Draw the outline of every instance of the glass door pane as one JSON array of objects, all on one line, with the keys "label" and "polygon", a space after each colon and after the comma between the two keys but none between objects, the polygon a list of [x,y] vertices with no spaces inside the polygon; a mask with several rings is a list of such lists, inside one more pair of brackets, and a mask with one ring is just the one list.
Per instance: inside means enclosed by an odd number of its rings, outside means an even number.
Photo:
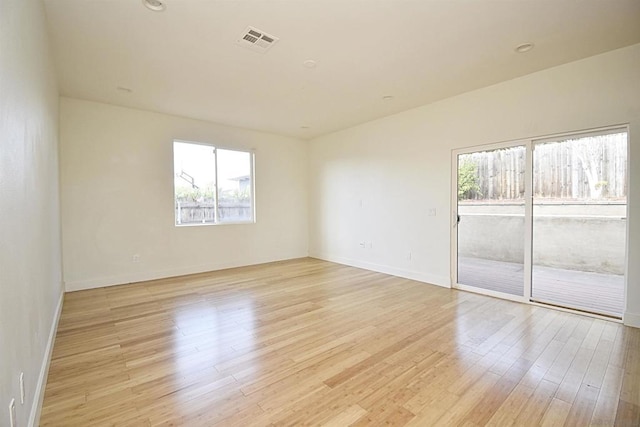
[{"label": "glass door pane", "polygon": [[519,296],[524,296],[524,282],[525,190],[526,146],[513,146],[506,148],[462,154],[458,155],[458,175],[457,274],[458,284]]},{"label": "glass door pane", "polygon": [[617,131],[573,137],[535,143],[533,155],[533,180],[532,287],[531,298],[535,301],[621,318],[623,309],[625,254],[627,175],[627,135],[625,131]]}]

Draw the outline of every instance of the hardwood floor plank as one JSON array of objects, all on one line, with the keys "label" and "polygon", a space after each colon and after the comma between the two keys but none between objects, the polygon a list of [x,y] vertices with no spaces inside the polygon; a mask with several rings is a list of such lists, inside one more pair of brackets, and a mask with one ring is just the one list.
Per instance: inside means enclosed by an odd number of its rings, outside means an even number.
[{"label": "hardwood floor plank", "polygon": [[326,422],[322,424],[322,426],[329,427],[340,427],[352,425],[354,424],[365,415],[367,414],[367,411],[357,405],[353,405],[348,407],[348,408],[333,418]]},{"label": "hardwood floor plank", "polygon": [[473,385],[464,391],[453,407],[437,420],[436,425],[446,426],[462,424],[466,420],[472,421],[467,416],[474,408],[477,401],[483,397],[496,383],[500,377],[496,374],[488,372],[477,380]]},{"label": "hardwood floor plank", "polygon": [[560,399],[572,404],[581,387],[584,376],[591,361],[594,351],[593,349],[588,349],[581,346],[566,374],[565,375],[556,395]]},{"label": "hardwood floor plank", "polygon": [[614,425],[618,403],[617,398],[620,394],[622,383],[622,369],[610,364],[609,364],[604,376],[604,379],[596,403],[590,425],[595,426],[601,426]]},{"label": "hardwood floor plank", "polygon": [[552,382],[542,380],[534,390],[530,398],[522,410],[514,420],[516,425],[523,425],[527,424],[532,425],[539,425],[558,387],[558,385]]},{"label": "hardwood floor plank", "polygon": [[623,378],[623,382],[620,396],[622,400],[637,406],[640,406],[640,377],[640,352],[636,351],[640,344],[640,329],[625,329],[625,342],[627,347],[625,353],[624,366],[625,372]]},{"label": "hardwood floor plank", "polygon": [[571,425],[588,425],[591,421],[598,395],[600,390],[585,383],[583,383],[580,388],[576,396],[575,400],[567,417],[567,423]]},{"label": "hardwood floor plank", "polygon": [[[541,427],[560,427],[565,425],[565,422],[571,408],[570,404],[559,399],[554,398],[550,403],[546,411],[540,424]],[[609,424],[601,424],[605,426]]]},{"label": "hardwood floor plank", "polygon": [[307,258],[66,294],[50,365],[40,426],[165,426],[414,425],[502,426],[507,425],[640,425],[640,332],[619,324],[439,287],[315,259]]},{"label": "hardwood floor plank", "polygon": [[617,410],[615,421],[615,426],[620,427],[632,427],[640,425],[640,406],[632,403],[627,402],[623,400],[619,400]]},{"label": "hardwood floor plank", "polygon": [[497,410],[485,425],[498,427],[501,426],[509,426],[514,424],[515,420],[522,411],[533,394],[535,390],[530,387],[518,384],[509,395],[502,405]]},{"label": "hardwood floor plank", "polygon": [[467,419],[472,421],[480,425],[486,425],[498,410],[504,403],[526,373],[526,370],[517,364],[509,369],[476,403],[475,406],[468,415]]}]

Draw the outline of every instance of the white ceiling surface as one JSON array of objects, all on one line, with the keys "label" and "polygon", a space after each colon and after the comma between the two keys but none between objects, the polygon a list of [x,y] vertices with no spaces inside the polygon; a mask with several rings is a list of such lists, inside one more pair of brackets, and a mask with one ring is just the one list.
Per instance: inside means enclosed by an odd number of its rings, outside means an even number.
[{"label": "white ceiling surface", "polygon": [[[165,12],[151,12],[138,0],[45,0],[62,95],[199,119],[307,139],[526,74],[640,42],[640,1],[634,0],[290,0],[166,0]],[[281,39],[265,54],[237,46],[236,41],[249,24]],[[536,48],[525,54],[514,53],[515,46],[525,42],[533,42]],[[309,58],[317,61],[317,67],[309,70],[302,63]],[[395,98],[389,102],[381,99],[388,94]],[[116,88],[120,86],[133,90],[129,93]]]}]

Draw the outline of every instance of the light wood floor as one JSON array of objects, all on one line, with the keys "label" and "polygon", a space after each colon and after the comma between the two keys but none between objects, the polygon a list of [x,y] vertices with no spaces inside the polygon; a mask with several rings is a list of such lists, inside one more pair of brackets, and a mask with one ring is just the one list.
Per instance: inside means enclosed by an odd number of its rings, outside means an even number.
[{"label": "light wood floor", "polygon": [[205,274],[66,294],[47,383],[41,425],[70,426],[117,425],[127,426],[170,425],[201,426],[327,425],[502,426],[509,425],[640,426],[640,331],[616,323],[434,286],[313,259],[303,259]]}]

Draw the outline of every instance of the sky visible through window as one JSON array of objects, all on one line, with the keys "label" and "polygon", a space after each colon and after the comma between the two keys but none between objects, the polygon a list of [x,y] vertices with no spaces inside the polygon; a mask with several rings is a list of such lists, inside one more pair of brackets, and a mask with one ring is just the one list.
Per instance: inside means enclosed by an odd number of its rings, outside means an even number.
[{"label": "sky visible through window", "polygon": [[[215,150],[213,146],[192,143],[174,142],[174,158],[175,188],[192,189],[193,185],[202,190],[213,189],[216,180],[215,161]],[[220,149],[218,149],[218,176],[220,189],[233,188],[238,187],[237,178],[250,175],[250,153]]]}]

